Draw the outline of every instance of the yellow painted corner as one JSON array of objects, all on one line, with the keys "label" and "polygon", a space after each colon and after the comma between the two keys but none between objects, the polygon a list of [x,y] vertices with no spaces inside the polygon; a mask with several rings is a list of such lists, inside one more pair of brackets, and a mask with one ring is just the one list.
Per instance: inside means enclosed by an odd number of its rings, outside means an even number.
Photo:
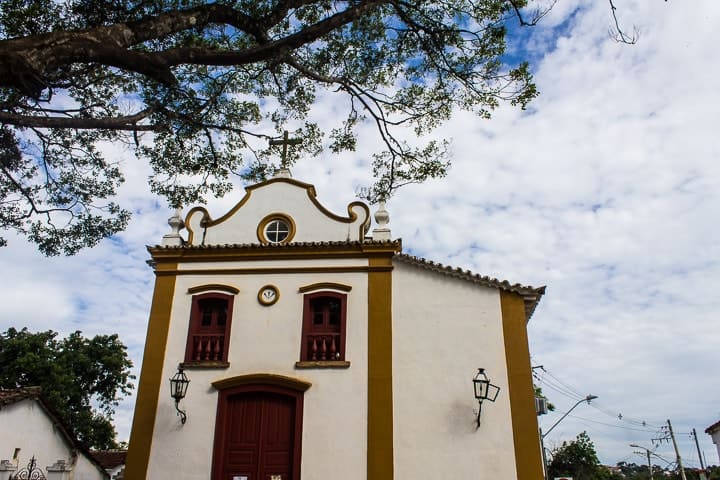
[{"label": "yellow painted corner", "polygon": [[[393,428],[392,363],[392,270],[389,268],[384,271],[369,271],[368,276],[368,416],[367,439],[367,480],[392,480],[394,475]],[[392,263],[391,256],[370,257],[370,267],[391,267]]]},{"label": "yellow painted corner", "polygon": [[518,480],[543,480],[543,474],[539,434],[534,401],[534,391],[532,381],[528,339],[527,335],[525,306],[522,297],[514,293],[500,291],[503,326],[503,331],[508,377],[508,384],[517,475]]},{"label": "yellow painted corner", "polygon": [[[131,434],[126,463],[125,478],[139,480],[146,478],[149,461],[159,395],[162,382],[162,372],[169,328],[176,277],[172,275],[157,275],[156,280],[149,320],[145,347]],[[176,269],[178,265],[169,265],[171,269]]]}]

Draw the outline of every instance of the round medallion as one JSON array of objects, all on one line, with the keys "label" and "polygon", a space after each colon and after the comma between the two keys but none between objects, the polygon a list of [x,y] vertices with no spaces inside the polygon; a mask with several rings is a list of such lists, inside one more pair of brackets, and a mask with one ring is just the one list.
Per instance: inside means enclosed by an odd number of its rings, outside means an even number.
[{"label": "round medallion", "polygon": [[273,285],[266,285],[261,288],[258,293],[258,299],[259,303],[265,306],[269,306],[275,304],[279,298],[279,292],[277,288]]}]

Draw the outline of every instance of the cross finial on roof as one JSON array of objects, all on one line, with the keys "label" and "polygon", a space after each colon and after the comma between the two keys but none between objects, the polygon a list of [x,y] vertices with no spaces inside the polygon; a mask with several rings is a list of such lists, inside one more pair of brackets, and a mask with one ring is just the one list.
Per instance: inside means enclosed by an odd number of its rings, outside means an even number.
[{"label": "cross finial on roof", "polygon": [[287,167],[287,149],[288,145],[298,145],[302,143],[302,139],[298,138],[291,139],[287,130],[285,130],[282,139],[274,140],[269,140],[269,146],[282,145],[283,149],[281,159],[281,167]]}]

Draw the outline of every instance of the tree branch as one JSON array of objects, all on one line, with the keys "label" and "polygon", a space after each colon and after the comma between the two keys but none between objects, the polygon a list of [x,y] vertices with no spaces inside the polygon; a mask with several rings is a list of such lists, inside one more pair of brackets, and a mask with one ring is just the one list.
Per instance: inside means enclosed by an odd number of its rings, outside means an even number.
[{"label": "tree branch", "polygon": [[108,118],[48,117],[27,115],[23,115],[0,111],[0,123],[23,127],[50,128],[60,128],[85,129],[136,131],[155,131],[161,128],[157,125],[139,125],[136,123],[146,118],[155,111],[155,107],[149,107],[139,112],[128,116]]},{"label": "tree branch", "polygon": [[[100,27],[83,31],[55,32],[34,36],[0,41],[0,86],[14,87],[32,98],[38,98],[41,91],[48,86],[47,74],[61,66],[76,63],[98,63],[145,75],[164,85],[174,85],[176,80],[170,68],[181,64],[232,65],[246,64],[276,58],[315,40],[351,22],[370,10],[388,2],[388,0],[354,2],[346,9],[286,37],[242,50],[225,51],[198,47],[183,47],[154,52],[136,51],[129,48],[151,40],[161,39],[175,33],[193,28],[203,28],[210,24],[225,24],[248,33],[260,41],[266,38],[262,23],[229,6],[214,4],[160,15],[139,21]],[[290,7],[297,2],[288,2],[285,6]],[[269,21],[276,17],[272,16],[265,19]]]},{"label": "tree branch", "polygon": [[636,43],[639,37],[639,32],[637,27],[633,27],[633,34],[631,35],[626,34],[620,26],[616,13],[617,8],[615,6],[612,0],[608,0],[609,2],[615,26],[615,29],[610,31],[610,34],[613,39],[618,42],[632,45]]}]

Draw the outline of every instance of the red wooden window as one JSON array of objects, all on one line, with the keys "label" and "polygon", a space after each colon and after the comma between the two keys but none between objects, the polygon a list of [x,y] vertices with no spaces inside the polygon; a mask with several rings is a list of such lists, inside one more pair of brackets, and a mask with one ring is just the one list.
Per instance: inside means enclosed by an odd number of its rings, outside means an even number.
[{"label": "red wooden window", "polygon": [[229,338],[232,315],[233,296],[219,293],[207,293],[193,296],[191,313],[185,358],[185,362],[199,363],[206,362],[227,362],[228,356]]},{"label": "red wooden window", "polygon": [[301,361],[345,361],[345,355],[346,298],[345,294],[333,292],[320,292],[306,295],[304,299],[303,332],[302,336]]}]

